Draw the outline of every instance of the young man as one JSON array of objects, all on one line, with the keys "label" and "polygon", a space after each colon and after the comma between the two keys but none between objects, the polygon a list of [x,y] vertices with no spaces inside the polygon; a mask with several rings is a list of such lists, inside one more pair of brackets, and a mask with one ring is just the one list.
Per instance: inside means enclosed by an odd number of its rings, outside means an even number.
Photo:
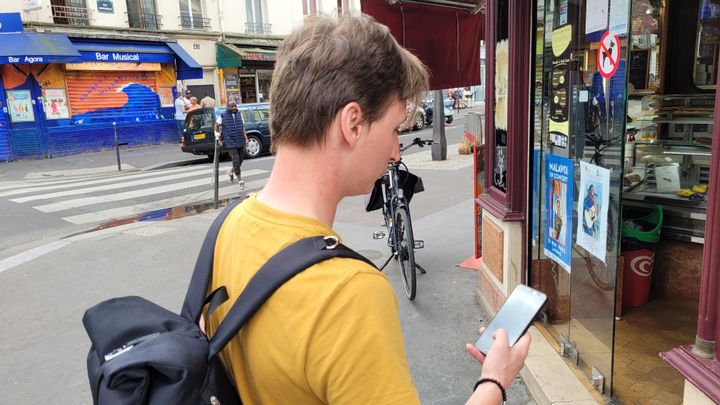
[{"label": "young man", "polygon": [[[341,16],[338,21],[318,16],[306,18],[305,25],[285,39],[280,48],[272,82],[271,129],[276,159],[266,187],[237,207],[223,225],[217,242],[211,290],[224,284],[230,297],[237,297],[261,265],[282,248],[303,237],[322,235],[338,237],[332,227],[338,204],[345,197],[368,193],[390,160],[399,159],[398,128],[407,118],[407,100],[417,100],[419,93],[428,87],[428,74],[419,60],[398,45],[386,28],[366,16]],[[416,404],[420,401],[408,368],[398,314],[396,296],[385,275],[366,263],[348,259],[331,259],[307,269],[279,288],[221,354],[246,404]],[[486,360],[473,346],[466,349],[484,365],[481,377],[495,379],[478,385],[469,403],[500,404],[502,388],[506,389],[522,367],[529,345],[529,335],[509,349],[505,332],[500,330]],[[208,332],[212,334],[231,306],[223,304],[208,320]],[[469,392],[475,381],[466,381]]]},{"label": "young man", "polygon": [[234,176],[242,190],[245,188],[245,183],[241,178],[241,167],[244,157],[244,148],[248,141],[247,135],[245,131],[242,116],[238,111],[236,103],[229,100],[226,111],[218,116],[215,125],[215,131],[221,135],[219,140],[223,142],[231,157],[233,165],[228,171],[229,180],[232,184]]},{"label": "young man", "polygon": [[188,111],[188,105],[186,103],[181,91],[178,91],[176,99],[174,103],[175,111],[174,117],[176,121],[178,132],[179,142],[182,142],[182,132],[187,111]]}]

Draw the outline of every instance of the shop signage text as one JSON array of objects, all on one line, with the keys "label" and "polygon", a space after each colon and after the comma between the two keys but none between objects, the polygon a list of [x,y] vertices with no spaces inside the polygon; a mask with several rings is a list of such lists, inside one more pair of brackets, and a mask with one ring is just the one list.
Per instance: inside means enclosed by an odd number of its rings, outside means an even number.
[{"label": "shop signage text", "polygon": [[169,63],[174,61],[174,55],[170,54],[158,53],[119,52],[99,52],[81,51],[81,60],[88,62],[105,62],[109,63],[118,62],[133,62],[135,63],[144,62]]},{"label": "shop signage text", "polygon": [[161,69],[160,63],[143,63],[121,62],[97,62],[89,61],[91,62],[75,63],[66,63],[66,69],[69,70],[100,71],[160,71]]},{"label": "shop signage text", "polygon": [[246,52],[244,56],[243,57],[244,60],[259,61],[273,61],[273,62],[277,60],[277,58],[276,54],[263,53],[257,52]]},{"label": "shop signage text", "polygon": [[39,56],[8,56],[7,59],[9,64],[31,64],[46,63],[43,57]]}]

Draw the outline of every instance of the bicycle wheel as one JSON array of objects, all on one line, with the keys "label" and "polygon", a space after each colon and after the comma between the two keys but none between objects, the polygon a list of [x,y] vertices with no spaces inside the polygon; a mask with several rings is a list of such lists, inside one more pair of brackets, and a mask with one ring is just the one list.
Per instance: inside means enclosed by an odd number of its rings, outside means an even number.
[{"label": "bicycle wheel", "polygon": [[411,300],[415,299],[416,291],[416,273],[414,251],[414,240],[409,212],[406,206],[400,204],[396,210],[395,222],[396,238],[396,249],[401,268],[404,287],[407,297]]}]

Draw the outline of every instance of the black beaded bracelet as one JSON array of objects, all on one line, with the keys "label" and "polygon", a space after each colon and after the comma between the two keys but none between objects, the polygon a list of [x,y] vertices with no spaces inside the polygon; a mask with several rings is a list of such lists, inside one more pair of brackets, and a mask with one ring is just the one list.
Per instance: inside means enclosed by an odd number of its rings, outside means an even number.
[{"label": "black beaded bracelet", "polygon": [[487,382],[491,382],[495,384],[500,389],[503,403],[507,401],[506,391],[502,385],[498,380],[490,378],[481,378],[481,379],[477,381],[474,387],[473,392],[475,391],[480,384]]}]

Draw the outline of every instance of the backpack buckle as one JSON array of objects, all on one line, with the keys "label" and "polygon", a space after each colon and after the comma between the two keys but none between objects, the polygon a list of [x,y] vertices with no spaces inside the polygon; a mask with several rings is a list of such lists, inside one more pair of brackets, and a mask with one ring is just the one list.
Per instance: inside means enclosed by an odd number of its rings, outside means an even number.
[{"label": "backpack buckle", "polygon": [[336,248],[339,244],[339,239],[335,236],[326,236],[322,238],[327,244],[327,246],[323,249],[331,250]]}]

